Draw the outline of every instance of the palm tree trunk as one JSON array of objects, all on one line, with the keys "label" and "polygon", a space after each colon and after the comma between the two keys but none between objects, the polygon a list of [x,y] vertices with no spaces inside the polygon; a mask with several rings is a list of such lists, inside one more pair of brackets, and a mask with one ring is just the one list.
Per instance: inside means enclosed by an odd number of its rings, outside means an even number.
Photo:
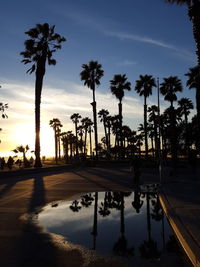
[{"label": "palm tree trunk", "polygon": [[93,108],[93,113],[94,127],[95,143],[96,158],[98,161],[98,140],[97,125],[97,115],[96,108],[95,93],[95,86],[93,82],[92,88],[91,88],[93,92],[93,103],[91,103]]},{"label": "palm tree trunk", "polygon": [[57,134],[57,127],[55,127],[54,131],[55,145],[55,161],[57,165],[58,162],[58,147]]},{"label": "palm tree trunk", "polygon": [[196,48],[197,49],[196,52],[198,65],[200,68],[200,4],[199,0],[193,0],[193,4],[189,6],[188,11],[188,15],[191,21],[192,21],[193,32],[194,40],[195,38]]},{"label": "palm tree trunk", "polygon": [[92,156],[92,144],[91,131],[91,125],[90,127],[89,135],[90,141],[90,156]]},{"label": "palm tree trunk", "polygon": [[95,192],[95,197],[94,212],[94,216],[93,229],[91,234],[93,235],[93,250],[97,249],[96,248],[96,244],[97,230],[97,225],[98,219],[97,221],[98,217],[97,219],[98,213],[98,192]]},{"label": "palm tree trunk", "polygon": [[148,155],[148,140],[147,125],[147,110],[146,97],[144,97],[144,124],[145,140],[145,156],[147,159]]},{"label": "palm tree trunk", "polygon": [[120,144],[119,142],[120,146],[120,151],[119,155],[121,159],[122,158],[124,157],[123,144],[122,128],[122,106],[121,99],[118,105],[119,109],[119,117],[120,131]]},{"label": "palm tree trunk", "polygon": [[85,138],[84,151],[85,156],[86,154],[86,149],[87,135],[87,129],[85,129]]},{"label": "palm tree trunk", "polygon": [[[200,85],[197,89],[196,87],[196,101],[197,117],[197,127],[198,131],[197,138],[197,151],[200,152]],[[200,66],[199,68],[199,73],[200,71]]]},{"label": "palm tree trunk", "polygon": [[37,70],[36,73],[35,91],[35,162],[34,167],[42,167],[42,164],[40,156],[40,109],[41,99],[41,95],[43,80],[43,75],[39,72],[41,71]]},{"label": "palm tree trunk", "polygon": [[76,141],[76,155],[78,155],[78,139],[77,126],[77,122],[75,122],[75,127]]}]

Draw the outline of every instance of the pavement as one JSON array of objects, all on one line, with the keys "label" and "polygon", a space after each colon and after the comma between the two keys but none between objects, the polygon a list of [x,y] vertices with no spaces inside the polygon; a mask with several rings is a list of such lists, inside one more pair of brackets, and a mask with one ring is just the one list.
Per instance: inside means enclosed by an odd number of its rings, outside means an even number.
[{"label": "pavement", "polygon": [[200,266],[200,170],[198,167],[195,173],[190,167],[186,167],[179,170],[172,176],[169,175],[170,171],[165,169],[163,173],[162,186],[160,192],[160,198],[161,204],[176,235],[183,248],[194,266]]},{"label": "pavement", "polygon": [[[67,165],[66,170],[64,167],[30,171],[0,175],[0,262],[0,266],[5,267],[32,267],[39,266],[58,267],[67,266],[71,267],[84,266],[90,267],[95,266],[107,266],[111,267],[124,266],[112,259],[97,258],[82,251],[75,246],[68,245],[67,251],[65,242],[60,236],[46,234],[39,225],[33,223],[34,214],[38,212],[41,208],[49,203],[65,199],[72,200],[75,196],[84,192],[107,191],[129,191],[133,188],[132,177],[129,169],[122,166],[109,167],[111,166],[101,167],[73,168]],[[199,266],[200,248],[200,214],[199,210],[200,198],[200,182],[199,169],[195,175],[190,172],[187,168],[183,171],[179,171],[173,177],[169,176],[169,172],[165,171],[160,192],[160,197],[161,203],[174,230],[179,240],[193,263],[194,266]],[[151,169],[145,169],[142,173],[141,182],[154,183],[159,182],[159,172]]]}]

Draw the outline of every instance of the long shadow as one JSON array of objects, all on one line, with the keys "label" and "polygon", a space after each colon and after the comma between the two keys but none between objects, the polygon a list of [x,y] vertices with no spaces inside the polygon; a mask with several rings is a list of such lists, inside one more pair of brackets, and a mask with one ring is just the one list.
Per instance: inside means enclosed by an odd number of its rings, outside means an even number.
[{"label": "long shadow", "polygon": [[38,176],[34,176],[34,181],[33,190],[31,198],[28,209],[28,212],[34,212],[37,207],[40,207],[45,205],[46,204],[45,195],[45,189],[44,184],[43,175],[36,175]]},{"label": "long shadow", "polygon": [[73,173],[91,182],[105,189],[106,189],[106,191],[110,190],[111,189],[105,186],[101,184],[103,183],[100,183],[94,180],[95,179],[90,179],[90,178],[75,171],[73,171]]},{"label": "long shadow", "polygon": [[5,193],[6,195],[6,191],[7,193],[16,183],[16,181],[10,181],[12,182],[8,183],[1,189],[0,194],[0,199]]},{"label": "long shadow", "polygon": [[[18,241],[17,248],[17,258],[18,264],[17,266],[21,267],[25,267],[29,266],[33,267],[40,266],[56,266],[56,262],[55,249],[52,239],[49,235],[41,231],[40,227],[36,224],[34,224],[30,217],[24,222],[23,226],[22,233]],[[34,179],[32,195],[29,204],[27,208],[27,212],[30,213],[36,212],[37,208],[46,205],[45,194],[45,190],[43,178],[43,175],[34,175]]]},{"label": "long shadow", "polygon": [[130,177],[128,181],[127,179],[122,180],[122,176],[121,174],[117,175],[116,173],[114,174],[112,174],[108,172],[106,173],[105,171],[101,172],[98,171],[100,170],[91,169],[87,169],[87,172],[92,173],[90,174],[100,175],[100,177],[115,183],[123,186],[128,186],[132,187],[133,185],[132,178],[131,180],[131,175],[129,174],[128,176]]}]

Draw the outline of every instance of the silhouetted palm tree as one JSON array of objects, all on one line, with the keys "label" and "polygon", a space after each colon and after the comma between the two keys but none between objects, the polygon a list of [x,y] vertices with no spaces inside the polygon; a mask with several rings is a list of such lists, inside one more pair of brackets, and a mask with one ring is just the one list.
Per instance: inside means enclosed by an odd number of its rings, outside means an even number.
[{"label": "silhouetted palm tree", "polygon": [[57,118],[53,118],[49,123],[50,127],[52,127],[54,131],[55,145],[55,159],[57,165],[58,162],[58,136],[60,127],[62,127],[62,125],[59,119]]},{"label": "silhouetted palm tree", "polygon": [[107,118],[109,114],[108,110],[102,109],[98,112],[98,113],[100,120],[100,122],[103,122],[105,137],[107,151],[109,150],[108,139],[108,135],[106,125],[107,127],[106,121],[107,123]]},{"label": "silhouetted palm tree", "polygon": [[35,140],[35,167],[41,167],[42,165],[40,155],[40,111],[41,95],[43,83],[43,78],[45,74],[46,62],[50,65],[56,65],[56,60],[52,58],[53,53],[58,49],[61,49],[61,43],[65,41],[65,38],[54,32],[55,26],[51,26],[47,23],[42,24],[37,24],[36,27],[29,30],[25,33],[31,38],[25,41],[25,51],[20,53],[24,58],[22,61],[24,64],[33,63],[32,67],[26,72],[33,73],[34,71],[36,75],[35,86],[35,135],[36,133]]},{"label": "silhouetted palm tree", "polygon": [[[77,129],[80,118],[81,120],[81,115],[79,113],[75,113],[73,114],[72,114],[70,118],[75,125],[75,135],[78,142],[78,131]],[[77,141],[76,144],[76,155],[78,155],[78,143]]]},{"label": "silhouetted palm tree", "polygon": [[112,94],[116,96],[116,97],[119,101],[118,108],[119,106],[119,114],[120,132],[120,145],[121,151],[120,155],[122,156],[123,145],[122,130],[122,118],[123,120],[122,111],[122,100],[124,96],[124,90],[126,90],[130,91],[131,89],[131,84],[128,80],[127,82],[127,78],[125,74],[124,75],[116,74],[118,75],[114,75],[113,80],[110,80],[110,87]]},{"label": "silhouetted palm tree", "polygon": [[155,153],[157,158],[158,156],[158,114],[157,116],[158,112],[158,107],[156,105],[152,105],[152,106],[148,108],[149,116],[148,115],[149,119],[150,120],[148,121],[153,123],[153,132],[152,132],[154,137],[155,143]]},{"label": "silhouetted palm tree", "polygon": [[177,101],[177,98],[176,93],[178,92],[182,92],[183,88],[181,82],[182,81],[175,76],[171,76],[167,78],[162,79],[164,80],[162,84],[161,82],[160,90],[161,94],[163,94],[165,100],[170,102],[170,107],[169,111],[170,119],[170,128],[171,126],[170,135],[171,150],[173,161],[174,159],[174,165],[176,160],[177,154],[177,149],[176,145],[177,143],[176,128],[175,130],[176,124],[176,118],[175,114],[176,114],[173,104],[174,101]]},{"label": "silhouetted palm tree", "polygon": [[178,111],[181,117],[184,116],[185,122],[185,151],[186,149],[187,153],[189,153],[189,149],[188,136],[188,115],[190,114],[190,110],[194,108],[192,101],[188,98],[181,98],[178,102],[178,107],[179,105]]},{"label": "silhouetted palm tree", "polygon": [[193,28],[193,34],[195,41],[197,50],[196,51],[198,63],[199,68],[200,66],[200,1],[198,0],[166,0],[167,2],[172,3],[176,3],[180,5],[182,4],[186,4],[188,7],[188,14],[189,18],[192,22]]},{"label": "silhouetted palm tree", "polygon": [[93,116],[94,124],[95,142],[96,158],[98,158],[98,141],[97,122],[96,106],[95,93],[95,89],[96,85],[100,85],[100,80],[105,72],[102,70],[102,66],[96,61],[91,61],[87,64],[83,64],[82,66],[83,70],[80,74],[82,82],[83,81],[84,81],[84,85],[86,85],[92,90],[93,94],[93,101],[91,104],[93,108]]},{"label": "silhouetted palm tree", "polygon": [[177,99],[176,93],[178,92],[182,92],[183,88],[181,82],[182,81],[175,76],[171,76],[167,78],[163,78],[164,82],[160,84],[160,91],[163,96],[164,94],[164,100],[169,101],[171,106],[172,108],[173,106],[173,102],[178,100]]},{"label": "silhouetted palm tree", "polygon": [[28,163],[28,161],[26,157],[26,153],[28,152],[29,148],[29,146],[28,145],[24,146],[21,145],[17,147],[12,151],[17,154],[18,153],[22,153],[23,157],[23,162],[25,167],[29,167],[26,165],[30,165]]},{"label": "silhouetted palm tree", "polygon": [[199,151],[200,149],[200,72],[198,66],[192,68],[190,68],[188,73],[184,74],[187,76],[188,76],[187,85],[189,88],[190,89],[195,88],[196,90],[196,100],[197,118],[197,125],[198,135],[199,137],[197,141],[197,147]]},{"label": "silhouetted palm tree", "polygon": [[85,134],[84,147],[84,154],[86,154],[87,140],[87,135],[89,128],[93,123],[90,118],[86,117],[81,120],[82,126],[84,130]]},{"label": "silhouetted palm tree", "polygon": [[145,141],[145,155],[147,158],[148,154],[148,142],[147,125],[147,97],[149,97],[152,93],[152,88],[157,86],[154,78],[153,79],[152,75],[140,75],[140,79],[136,81],[136,84],[135,89],[137,93],[141,96],[144,96],[144,123]]}]

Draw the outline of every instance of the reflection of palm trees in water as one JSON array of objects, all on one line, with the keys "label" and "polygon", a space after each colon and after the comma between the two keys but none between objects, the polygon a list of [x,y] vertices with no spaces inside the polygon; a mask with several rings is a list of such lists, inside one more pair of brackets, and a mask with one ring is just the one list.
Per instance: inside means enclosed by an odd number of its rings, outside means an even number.
[{"label": "reflection of palm trees in water", "polygon": [[95,192],[95,197],[94,212],[94,218],[93,225],[93,229],[91,233],[93,236],[93,248],[91,249],[95,250],[96,249],[96,245],[97,229],[97,219],[98,211],[97,213],[98,209],[98,192]]},{"label": "reflection of palm trees in water", "polygon": [[104,217],[108,216],[111,212],[109,209],[111,206],[111,200],[112,200],[111,196],[111,192],[105,192],[104,201],[105,202],[101,202],[101,206],[99,208],[99,214],[103,216]]},{"label": "reflection of palm trees in water", "polygon": [[75,200],[74,200],[70,206],[70,209],[74,212],[80,212],[78,211],[82,208],[79,204],[79,201]]},{"label": "reflection of palm trees in water", "polygon": [[135,209],[138,214],[140,212],[140,208],[142,207],[144,201],[142,200],[140,200],[141,194],[142,193],[137,190],[135,190],[134,195],[134,202],[133,200],[132,205]]},{"label": "reflection of palm trees in water", "polygon": [[142,258],[149,259],[156,259],[160,257],[161,253],[158,249],[157,246],[157,242],[152,239],[151,236],[151,227],[150,210],[150,193],[148,192],[146,192],[146,198],[147,216],[147,224],[148,240],[144,240],[142,244],[141,244],[139,248],[140,252]]},{"label": "reflection of palm trees in water", "polygon": [[87,208],[88,207],[92,204],[92,202],[94,199],[91,194],[92,193],[90,193],[83,195],[81,198],[81,202],[82,206]]},{"label": "reflection of palm trees in water", "polygon": [[115,191],[114,196],[115,208],[119,210],[120,210],[120,229],[121,235],[116,243],[114,244],[113,249],[114,253],[120,256],[128,257],[134,255],[134,247],[128,248],[127,245],[127,240],[125,236],[125,229],[124,210],[125,207],[124,202],[124,196],[127,196],[131,194],[132,193],[122,193],[124,192],[116,193]]}]

